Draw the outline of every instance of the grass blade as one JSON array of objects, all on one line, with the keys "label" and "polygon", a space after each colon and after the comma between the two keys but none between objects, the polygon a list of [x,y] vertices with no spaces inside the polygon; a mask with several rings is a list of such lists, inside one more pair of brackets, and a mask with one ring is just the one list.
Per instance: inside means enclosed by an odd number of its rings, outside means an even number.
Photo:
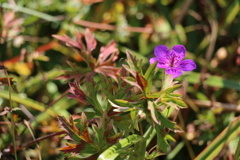
[{"label": "grass blade", "polygon": [[[22,104],[36,110],[40,111],[44,111],[46,107],[44,104],[40,103],[29,98],[24,98],[24,99],[20,97],[17,93],[13,93],[12,91],[11,96],[11,100],[18,103]],[[1,97],[5,99],[8,99],[9,100],[8,92],[3,90],[1,90],[0,94],[0,98]],[[48,109],[47,111],[46,109],[46,113],[48,113],[50,115],[55,117],[56,113]]]},{"label": "grass blade", "polygon": [[226,128],[210,143],[195,159],[196,160],[210,159],[214,159],[214,157],[216,157],[223,148],[226,145],[232,140],[237,137],[240,133],[240,128],[239,130],[240,122],[240,116],[234,121]]}]

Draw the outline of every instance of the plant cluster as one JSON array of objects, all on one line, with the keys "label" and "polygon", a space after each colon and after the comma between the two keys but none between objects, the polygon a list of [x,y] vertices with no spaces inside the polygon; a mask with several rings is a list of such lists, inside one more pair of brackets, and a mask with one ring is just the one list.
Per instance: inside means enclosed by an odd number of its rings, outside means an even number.
[{"label": "plant cluster", "polygon": [[[142,69],[142,63],[128,51],[126,51],[127,56],[126,63],[119,67],[114,67],[118,52],[113,41],[105,47],[101,47],[98,57],[95,59],[91,53],[97,44],[95,39],[88,29],[86,29],[85,35],[78,33],[76,36],[76,41],[71,40],[68,36],[58,36],[54,35],[54,37],[62,41],[68,46],[76,50],[83,60],[88,66],[84,68],[69,61],[72,71],[67,71],[58,78],[67,80],[71,79],[75,82],[69,82],[69,92],[72,94],[67,97],[80,101],[84,106],[83,112],[76,116],[70,116],[69,120],[62,116],[57,116],[60,122],[62,127],[66,132],[65,138],[72,142],[61,148],[60,150],[71,157],[107,159],[113,159],[117,157],[121,159],[126,159],[141,158],[152,159],[168,152],[169,145],[169,141],[175,141],[170,132],[182,132],[182,129],[173,121],[168,118],[174,110],[177,110],[188,107],[182,100],[182,95],[174,92],[182,86],[172,79],[180,75],[179,71],[174,71],[175,68],[179,68],[184,71],[189,71],[196,68],[195,62],[191,60],[181,60],[185,57],[186,49],[181,45],[174,46],[171,52],[163,45],[155,47],[155,53],[156,57],[150,60],[151,64],[145,72]],[[162,89],[158,92],[154,93],[151,92],[153,78],[156,71],[156,66],[160,68],[168,67],[164,76]],[[157,144],[148,152],[145,151],[155,134],[157,135]],[[81,40],[85,37],[86,46]]]}]

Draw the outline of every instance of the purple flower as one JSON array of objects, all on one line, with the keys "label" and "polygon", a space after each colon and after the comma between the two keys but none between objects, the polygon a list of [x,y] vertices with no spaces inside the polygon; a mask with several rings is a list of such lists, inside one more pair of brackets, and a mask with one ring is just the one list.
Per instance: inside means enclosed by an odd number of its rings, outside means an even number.
[{"label": "purple flower", "polygon": [[150,59],[150,64],[152,64],[157,61],[158,61],[157,66],[159,68],[165,68],[166,70],[165,69],[166,74],[172,74],[173,76],[173,78],[175,78],[181,75],[183,73],[180,71],[191,71],[194,69],[196,69],[196,65],[194,61],[190,59],[184,60],[183,60],[185,56],[186,52],[186,50],[184,46],[180,45],[176,45],[172,48],[171,52],[166,46],[162,45],[155,46],[154,53],[156,57],[154,57]]}]

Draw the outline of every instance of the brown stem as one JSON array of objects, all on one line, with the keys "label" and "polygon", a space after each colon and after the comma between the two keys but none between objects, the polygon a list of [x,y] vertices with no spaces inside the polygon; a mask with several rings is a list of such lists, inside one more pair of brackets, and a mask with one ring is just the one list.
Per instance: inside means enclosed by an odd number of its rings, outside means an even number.
[{"label": "brown stem", "polygon": [[62,98],[68,94],[69,90],[67,89],[62,95],[55,100],[50,103],[44,110],[44,111],[41,112],[32,119],[31,118],[31,122],[35,121],[35,120],[39,115],[43,113],[49,108],[52,106]]},{"label": "brown stem", "polygon": [[[107,24],[99,23],[91,22],[83,20],[78,20],[80,21],[73,22],[76,24],[87,27],[92,28],[94,28],[106,30],[116,30],[117,28],[116,26]],[[127,26],[129,27],[124,28],[124,30],[131,32],[147,33],[151,34],[152,33],[154,32],[153,28],[147,27],[133,27]]]},{"label": "brown stem", "polygon": [[[38,142],[39,141],[50,138],[51,137],[52,137],[63,134],[68,133],[65,131],[62,131],[54,133],[41,137],[36,139],[32,141],[17,147],[16,148],[17,151],[29,146],[33,144]],[[9,149],[11,150],[7,153],[12,153],[13,151],[13,149]]]}]

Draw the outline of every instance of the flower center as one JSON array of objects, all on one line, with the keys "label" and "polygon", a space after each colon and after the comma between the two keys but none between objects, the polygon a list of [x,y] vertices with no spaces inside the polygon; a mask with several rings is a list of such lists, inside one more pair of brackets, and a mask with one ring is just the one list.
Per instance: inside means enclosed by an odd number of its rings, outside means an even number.
[{"label": "flower center", "polygon": [[170,67],[174,67],[174,56],[172,56],[170,62]]}]

